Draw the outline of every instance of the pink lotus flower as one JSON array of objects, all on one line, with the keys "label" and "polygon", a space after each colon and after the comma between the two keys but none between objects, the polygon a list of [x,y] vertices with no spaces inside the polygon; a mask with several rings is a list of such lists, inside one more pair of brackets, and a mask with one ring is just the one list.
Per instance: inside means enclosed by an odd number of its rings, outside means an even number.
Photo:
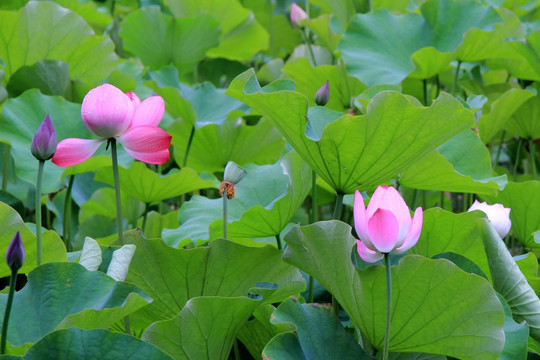
[{"label": "pink lotus flower", "polygon": [[291,7],[290,18],[291,24],[295,27],[302,27],[301,23],[303,20],[308,18],[308,16],[306,12],[301,8],[293,2]]},{"label": "pink lotus flower", "polygon": [[374,193],[366,210],[361,194],[357,191],[355,192],[354,207],[354,216],[355,228],[360,240],[357,240],[357,250],[360,257],[367,262],[375,262],[383,258],[383,254],[392,252],[397,254],[402,253],[415,246],[420,236],[423,220],[423,213],[421,207],[417,208],[412,219],[408,208],[404,200],[395,188],[386,186],[379,186]]},{"label": "pink lotus flower", "polygon": [[58,145],[52,160],[56,165],[64,167],[79,164],[92,156],[103,142],[109,139],[115,139],[122,144],[125,150],[136,159],[150,164],[163,164],[169,160],[169,148],[171,141],[171,137],[168,133],[157,126],[161,121],[164,111],[164,100],[159,96],[152,96],[142,101],[132,92],[125,94],[117,88],[107,83],[89,91],[83,101],[81,111],[82,120],[91,133],[101,138],[89,140],[87,139],[69,138],[61,141]]},{"label": "pink lotus flower", "polygon": [[489,205],[485,202],[480,203],[477,199],[468,210],[469,211],[479,210],[485,213],[493,226],[501,238],[504,238],[508,233],[511,227],[511,221],[509,215],[511,210],[510,208],[506,208],[501,204],[497,204]]}]

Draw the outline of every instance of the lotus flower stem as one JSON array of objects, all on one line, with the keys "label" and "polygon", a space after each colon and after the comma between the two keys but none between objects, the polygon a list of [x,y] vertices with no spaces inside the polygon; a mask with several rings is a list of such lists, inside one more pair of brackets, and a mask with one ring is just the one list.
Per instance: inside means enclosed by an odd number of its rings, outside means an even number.
[{"label": "lotus flower stem", "polygon": [[389,254],[385,252],[384,257],[384,261],[386,269],[387,289],[387,305],[386,312],[385,331],[383,351],[383,355],[382,359],[387,360],[389,351],[389,342],[391,319],[391,308],[392,296],[391,273],[391,268],[389,258]]},{"label": "lotus flower stem", "polygon": [[307,31],[308,30],[301,31],[302,34],[306,45],[308,48],[308,49],[313,66],[314,67],[318,66],[317,65],[313,50],[312,49],[311,43],[309,39],[309,35]]},{"label": "lotus flower stem", "polygon": [[38,266],[42,264],[42,246],[41,227],[42,223],[41,214],[41,196],[42,178],[44,165],[45,161],[43,160],[39,160],[37,180],[36,186],[35,209],[36,232],[37,256],[37,264]]},{"label": "lotus flower stem", "polygon": [[427,79],[423,79],[423,103],[426,107],[428,104],[428,100],[427,83]]},{"label": "lotus flower stem", "polygon": [[144,235],[144,232],[147,220],[147,215],[149,211],[149,203],[145,203],[145,207],[141,229]]},{"label": "lotus flower stem", "polygon": [[6,191],[7,187],[7,183],[9,170],[10,154],[10,145],[6,144],[4,144],[3,149],[4,158],[3,159],[3,163],[2,184],[2,191]]},{"label": "lotus flower stem", "polygon": [[493,165],[493,169],[494,168],[498,165],[500,156],[502,149],[503,144],[504,142],[504,138],[506,134],[505,130],[503,130],[502,133],[498,148],[496,154],[495,160]]},{"label": "lotus flower stem", "polygon": [[191,130],[190,134],[186,148],[184,157],[182,167],[186,167],[188,156],[193,139],[195,130],[195,126],[193,126]]},{"label": "lotus flower stem", "polygon": [[109,141],[111,145],[111,153],[113,169],[113,174],[115,191],[117,216],[118,238],[119,245],[124,245],[123,233],[122,220],[121,197],[120,189],[119,176],[117,156],[116,139],[112,138]]},{"label": "lotus flower stem", "polygon": [[64,204],[63,217],[63,237],[67,252],[71,251],[71,216],[72,204],[71,199],[72,189],[74,181],[74,175],[71,175],[68,184],[65,196]]},{"label": "lotus flower stem", "polygon": [[227,228],[227,194],[225,194],[221,197],[223,197],[223,235],[224,239],[228,239]]},{"label": "lotus flower stem", "polygon": [[338,192],[336,195],[336,198],[334,210],[332,219],[335,220],[340,220],[341,218],[342,211],[343,199],[344,194]]},{"label": "lotus flower stem", "polygon": [[278,250],[282,250],[282,246],[280,236],[279,234],[276,234],[276,242]]},{"label": "lotus flower stem", "polygon": [[520,138],[517,149],[516,154],[516,156],[513,171],[513,180],[516,181],[517,179],[517,170],[519,165],[521,148],[523,143],[523,138]]},{"label": "lotus flower stem", "polygon": [[461,62],[459,59],[458,61],[455,73],[453,85],[452,94],[454,94],[455,95],[457,91],[457,86],[459,75],[460,68],[461,64]]},{"label": "lotus flower stem", "polygon": [[312,224],[316,222],[317,222],[317,193],[316,188],[317,190],[316,183],[317,176],[316,171],[312,170],[312,179],[311,200],[311,210],[310,223]]},{"label": "lotus flower stem", "polygon": [[18,270],[12,270],[10,281],[8,297],[6,306],[2,325],[2,329],[0,349],[0,354],[5,354],[6,350],[6,344],[7,338],[8,326],[13,299],[15,291],[17,274]]},{"label": "lotus flower stem", "polygon": [[439,205],[441,209],[444,209],[445,196],[444,191],[441,191],[440,194],[440,205]]},{"label": "lotus flower stem", "polygon": [[528,142],[529,142],[529,146],[530,158],[532,167],[533,179],[536,180],[537,176],[537,172],[535,156],[535,147],[534,143],[532,139],[529,139]]}]

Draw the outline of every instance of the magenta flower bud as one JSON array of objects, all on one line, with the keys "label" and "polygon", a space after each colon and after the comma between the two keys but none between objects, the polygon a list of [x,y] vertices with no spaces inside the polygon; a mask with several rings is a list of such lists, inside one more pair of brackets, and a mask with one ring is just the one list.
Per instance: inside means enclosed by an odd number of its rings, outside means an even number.
[{"label": "magenta flower bud", "polygon": [[317,105],[321,106],[325,106],[329,100],[329,83],[327,80],[326,83],[320,87],[316,93],[315,97],[315,101]]},{"label": "magenta flower bud", "polygon": [[34,157],[39,160],[48,160],[52,158],[56,151],[57,146],[57,142],[55,130],[50,118],[48,114],[42,122],[32,140],[31,145],[31,152]]},{"label": "magenta flower bud", "polygon": [[19,232],[17,232],[10,244],[7,250],[6,255],[6,261],[12,272],[18,271],[22,266],[24,262],[25,258],[25,253],[22,241]]},{"label": "magenta flower bud", "polygon": [[493,226],[501,238],[504,238],[508,233],[511,227],[511,221],[509,216],[511,208],[506,208],[501,204],[497,204],[489,205],[485,202],[480,203],[476,199],[472,206],[467,210],[470,211],[479,210],[485,213]]},{"label": "magenta flower bud", "polygon": [[397,254],[402,253],[416,245],[420,236],[423,220],[423,213],[421,207],[417,208],[412,219],[409,209],[400,194],[395,188],[386,186],[379,186],[374,193],[366,210],[361,194],[357,191],[355,192],[354,207],[354,220],[356,232],[360,238],[357,242],[357,252],[362,259],[367,262],[375,262],[383,258],[384,254],[392,252]]},{"label": "magenta flower bud", "polygon": [[291,24],[295,27],[302,27],[302,26],[301,22],[306,19],[308,18],[308,16],[306,12],[301,8],[293,2],[291,7],[290,18]]}]

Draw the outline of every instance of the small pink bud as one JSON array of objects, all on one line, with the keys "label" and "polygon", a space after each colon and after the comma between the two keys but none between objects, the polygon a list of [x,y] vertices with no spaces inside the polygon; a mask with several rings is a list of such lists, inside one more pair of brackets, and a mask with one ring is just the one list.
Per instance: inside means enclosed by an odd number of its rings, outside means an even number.
[{"label": "small pink bud", "polygon": [[39,160],[47,160],[51,159],[56,151],[57,147],[57,142],[55,130],[51,121],[51,120],[48,114],[42,122],[39,127],[35,135],[32,140],[31,145],[31,152],[34,157]]},{"label": "small pink bud", "polygon": [[321,86],[316,93],[315,97],[315,101],[317,105],[321,106],[325,106],[329,100],[329,83],[327,80],[326,83]]},{"label": "small pink bud", "polygon": [[18,271],[22,266],[24,262],[25,258],[25,253],[24,249],[19,232],[17,232],[10,244],[7,250],[6,255],[6,260],[7,264],[13,272]]},{"label": "small pink bud", "polygon": [[291,24],[295,27],[302,27],[302,26],[301,22],[305,19],[309,18],[308,17],[307,13],[301,8],[293,2],[291,7],[290,18]]}]

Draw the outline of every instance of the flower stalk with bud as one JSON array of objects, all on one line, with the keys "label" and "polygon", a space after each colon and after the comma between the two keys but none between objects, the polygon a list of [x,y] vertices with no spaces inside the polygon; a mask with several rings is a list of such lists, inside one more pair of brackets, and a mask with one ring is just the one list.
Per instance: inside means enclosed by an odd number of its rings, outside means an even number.
[{"label": "flower stalk with bud", "polygon": [[7,301],[2,325],[2,329],[0,347],[0,355],[5,354],[6,350],[7,337],[9,320],[15,291],[18,270],[23,266],[25,258],[25,253],[23,244],[19,232],[17,232],[9,246],[6,253],[6,264],[11,268],[11,273],[8,297]]},{"label": "flower stalk with bud", "polygon": [[38,266],[42,264],[42,257],[41,214],[41,192],[43,172],[45,161],[51,159],[54,155],[57,149],[57,142],[55,130],[49,115],[46,116],[39,127],[31,143],[31,154],[39,161],[38,166],[38,172],[36,186],[35,211],[37,254],[37,264]]}]

